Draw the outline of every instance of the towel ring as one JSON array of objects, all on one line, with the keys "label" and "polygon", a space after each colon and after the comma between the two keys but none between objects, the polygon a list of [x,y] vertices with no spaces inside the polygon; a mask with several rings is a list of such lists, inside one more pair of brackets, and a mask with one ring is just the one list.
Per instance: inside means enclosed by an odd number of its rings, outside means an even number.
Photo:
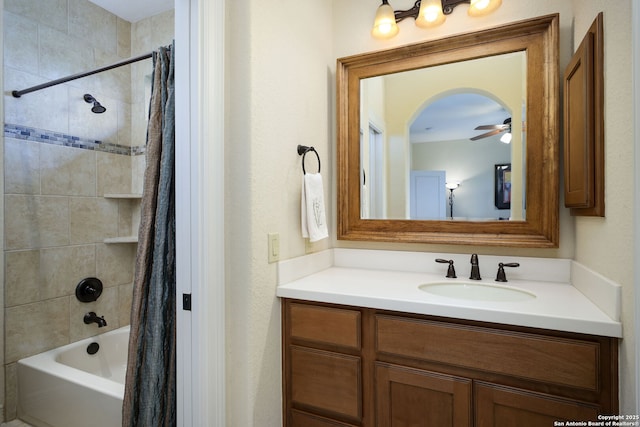
[{"label": "towel ring", "polygon": [[309,147],[308,146],[298,145],[297,150],[298,154],[303,156],[302,159],[302,166],[303,174],[306,174],[305,165],[305,157],[306,155],[309,151],[313,151],[316,155],[318,163],[318,173],[320,173],[321,168],[321,164],[319,155],[318,153],[313,146]]}]

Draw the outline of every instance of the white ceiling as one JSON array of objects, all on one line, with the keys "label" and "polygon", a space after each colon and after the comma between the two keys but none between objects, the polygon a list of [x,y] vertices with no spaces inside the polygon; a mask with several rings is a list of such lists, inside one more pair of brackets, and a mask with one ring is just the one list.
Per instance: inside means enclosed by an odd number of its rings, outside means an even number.
[{"label": "white ceiling", "polygon": [[174,8],[174,0],[89,0],[93,3],[103,8],[125,20],[133,23],[145,18],[170,10]]},{"label": "white ceiling", "polygon": [[474,129],[478,126],[500,124],[511,115],[503,106],[488,97],[472,93],[459,93],[461,94],[450,95],[433,102],[426,107],[410,126],[411,143],[435,142],[467,139],[488,132],[487,130],[479,131]]}]

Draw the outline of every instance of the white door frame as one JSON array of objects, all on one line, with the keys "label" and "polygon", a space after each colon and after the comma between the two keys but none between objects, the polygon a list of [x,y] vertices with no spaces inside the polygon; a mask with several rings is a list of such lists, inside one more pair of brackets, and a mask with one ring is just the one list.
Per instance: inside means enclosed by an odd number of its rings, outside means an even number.
[{"label": "white door frame", "polygon": [[638,27],[640,24],[640,0],[632,0],[631,4],[632,10],[632,65],[633,117],[634,159],[635,164],[634,171],[634,264],[634,270],[635,320],[634,324],[635,346],[635,414],[640,413],[640,296],[640,181],[640,82],[637,77],[640,67],[640,30]]},{"label": "white door frame", "polygon": [[[177,312],[177,410],[178,426],[187,427],[207,426],[225,427],[225,348],[224,239],[224,30],[225,0],[175,0],[176,153]],[[182,294],[191,294],[192,311],[182,310]]]}]

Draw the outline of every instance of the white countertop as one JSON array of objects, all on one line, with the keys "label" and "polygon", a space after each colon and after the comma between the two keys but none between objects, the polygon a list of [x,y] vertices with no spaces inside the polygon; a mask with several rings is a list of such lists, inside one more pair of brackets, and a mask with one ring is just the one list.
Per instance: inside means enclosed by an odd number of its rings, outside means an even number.
[{"label": "white countertop", "polygon": [[[430,272],[411,272],[335,266],[333,262],[331,266],[279,285],[276,294],[280,297],[389,310],[471,320],[615,337],[622,337],[621,323],[612,319],[575,287],[568,283],[514,279],[499,285],[520,289],[535,294],[536,298],[520,301],[484,301],[466,300],[435,295],[419,290],[420,285],[433,282],[469,282],[467,278],[445,279],[443,274]],[[498,284],[491,278],[477,283]]]}]

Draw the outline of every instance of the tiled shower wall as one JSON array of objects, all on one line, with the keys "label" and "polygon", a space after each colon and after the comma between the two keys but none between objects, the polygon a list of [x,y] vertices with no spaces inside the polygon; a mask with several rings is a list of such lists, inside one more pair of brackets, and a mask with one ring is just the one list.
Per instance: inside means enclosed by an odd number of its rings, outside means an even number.
[{"label": "tiled shower wall", "polygon": [[[151,59],[14,98],[5,94],[50,80],[92,69],[155,50],[158,46],[169,44],[173,37],[173,11],[133,23],[127,22],[85,0],[4,0],[4,72],[5,118],[4,123],[5,225],[4,259],[5,327],[4,357],[5,369],[5,420],[16,416],[16,360],[128,324],[136,244],[105,244],[104,238],[136,234],[138,202],[102,197],[109,193],[141,193],[146,129],[146,109]],[[82,278],[95,276],[101,279],[106,288],[96,303],[81,303],[75,297],[75,287]],[[83,323],[83,316],[90,310],[106,318],[108,326],[100,329]],[[108,109],[104,114],[93,114],[83,99],[83,93],[90,93]]]}]

